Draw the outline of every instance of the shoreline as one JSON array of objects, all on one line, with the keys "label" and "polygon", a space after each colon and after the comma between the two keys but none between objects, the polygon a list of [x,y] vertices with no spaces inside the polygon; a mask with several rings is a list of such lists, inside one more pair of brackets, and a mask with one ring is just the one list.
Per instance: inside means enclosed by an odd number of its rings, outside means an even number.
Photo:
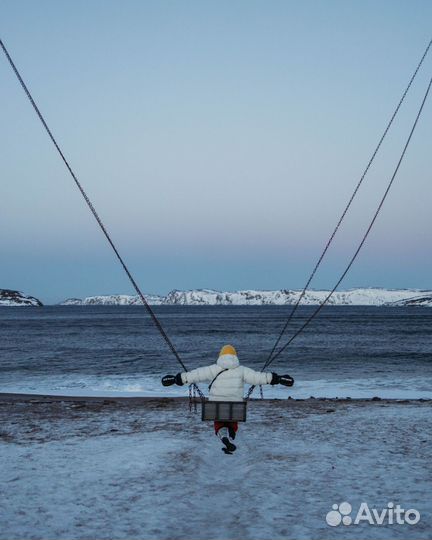
[{"label": "shoreline", "polygon": [[[132,404],[155,403],[179,403],[188,402],[189,397],[177,396],[168,397],[160,396],[85,396],[61,395],[40,394],[26,393],[14,393],[0,392],[0,403],[26,402],[33,403],[70,402],[84,402],[103,403],[108,404],[113,403]],[[252,398],[251,401],[255,403],[259,402],[283,404],[281,403],[304,402],[310,403],[317,402],[350,403],[360,403],[377,402],[393,404],[402,403],[427,403],[432,402],[431,398],[381,398],[377,396],[369,398],[355,398],[345,397],[341,398],[319,397],[311,397],[307,398],[294,398],[290,397],[285,399],[275,398],[270,399],[266,398],[262,400],[258,398]],[[201,400],[197,399],[198,404]]]}]

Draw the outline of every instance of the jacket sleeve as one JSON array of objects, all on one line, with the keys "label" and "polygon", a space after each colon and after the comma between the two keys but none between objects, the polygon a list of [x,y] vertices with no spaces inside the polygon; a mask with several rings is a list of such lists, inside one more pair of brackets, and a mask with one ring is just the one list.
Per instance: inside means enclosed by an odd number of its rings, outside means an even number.
[{"label": "jacket sleeve", "polygon": [[210,366],[202,367],[186,372],[182,372],[181,375],[183,383],[189,385],[193,383],[204,382],[208,381],[209,382],[213,380],[213,379],[220,370],[216,364]]},{"label": "jacket sleeve", "polygon": [[270,384],[272,377],[272,372],[259,372],[247,367],[244,367],[243,376],[244,381],[248,384],[255,385],[261,385]]}]

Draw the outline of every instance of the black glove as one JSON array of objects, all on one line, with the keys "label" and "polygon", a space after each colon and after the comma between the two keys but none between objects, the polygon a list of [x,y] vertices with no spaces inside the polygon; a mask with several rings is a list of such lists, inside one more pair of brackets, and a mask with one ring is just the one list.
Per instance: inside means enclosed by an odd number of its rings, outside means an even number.
[{"label": "black glove", "polygon": [[291,376],[287,375],[283,375],[281,376],[275,373],[272,373],[272,379],[270,383],[272,385],[280,384],[286,386],[293,386],[294,382],[294,380]]},{"label": "black glove", "polygon": [[174,384],[175,384],[175,376],[171,375],[165,375],[161,380],[163,386],[170,386]]},{"label": "black glove", "polygon": [[275,385],[280,383],[280,376],[276,373],[273,372],[272,374],[272,378],[270,382],[271,385]]},{"label": "black glove", "polygon": [[175,383],[179,386],[183,386],[183,384],[184,384],[182,380],[181,373],[177,373],[175,377]]},{"label": "black glove", "polygon": [[176,374],[175,376],[171,375],[167,375],[162,378],[162,385],[166,386],[170,386],[174,384],[181,386],[184,384],[181,377],[181,373]]},{"label": "black glove", "polygon": [[294,379],[290,376],[286,374],[279,377],[279,384],[290,387],[294,385]]}]

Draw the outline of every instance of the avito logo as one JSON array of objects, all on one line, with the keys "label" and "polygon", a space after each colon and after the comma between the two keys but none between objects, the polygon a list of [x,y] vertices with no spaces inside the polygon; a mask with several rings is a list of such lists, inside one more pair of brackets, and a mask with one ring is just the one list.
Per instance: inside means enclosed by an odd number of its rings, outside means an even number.
[{"label": "avito logo", "polygon": [[420,514],[418,510],[414,509],[404,510],[399,504],[395,505],[393,502],[389,502],[386,507],[379,510],[375,508],[370,508],[366,502],[361,503],[354,519],[351,515],[352,511],[352,505],[346,501],[339,504],[332,504],[332,510],[327,513],[326,518],[327,525],[336,526],[342,524],[347,526],[352,525],[356,525],[362,522],[366,522],[372,525],[391,525],[395,524],[400,525],[406,524],[411,525],[417,524],[420,520]]}]

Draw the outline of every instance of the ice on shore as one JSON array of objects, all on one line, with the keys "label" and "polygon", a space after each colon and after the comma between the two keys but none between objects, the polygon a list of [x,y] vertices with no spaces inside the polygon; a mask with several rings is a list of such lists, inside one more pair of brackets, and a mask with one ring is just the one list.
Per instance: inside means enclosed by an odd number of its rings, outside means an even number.
[{"label": "ice on shore", "polygon": [[[159,376],[120,375],[114,376],[65,374],[54,376],[30,376],[22,377],[20,383],[16,381],[0,385],[0,392],[82,396],[167,397],[179,397],[188,395],[188,388],[175,386],[162,387]],[[424,374],[414,375],[398,380],[393,377],[382,374],[380,377],[372,376],[362,378],[330,379],[306,379],[299,377],[292,388],[264,386],[264,397],[271,399],[285,399],[289,396],[298,399],[304,399],[312,396],[316,397],[333,398],[337,397],[364,398],[380,397],[390,399],[432,399],[432,377]],[[204,383],[201,388],[205,394],[208,389]],[[252,397],[259,397],[258,388]],[[246,384],[245,391],[249,388]]]}]

